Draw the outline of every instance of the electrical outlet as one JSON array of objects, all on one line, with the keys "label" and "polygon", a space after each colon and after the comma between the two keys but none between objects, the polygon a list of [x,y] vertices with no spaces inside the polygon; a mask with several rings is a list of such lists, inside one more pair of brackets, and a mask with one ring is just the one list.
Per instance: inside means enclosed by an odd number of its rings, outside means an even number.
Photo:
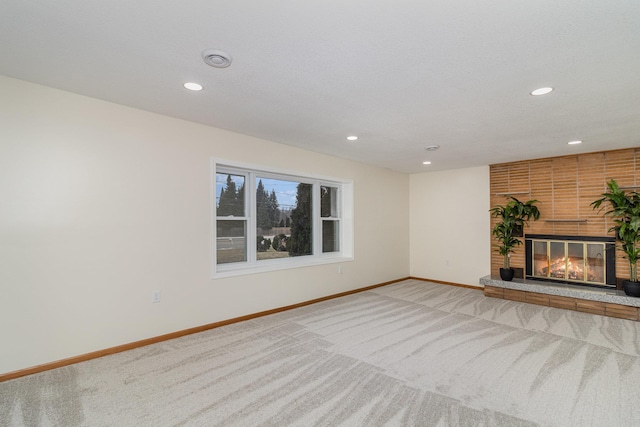
[{"label": "electrical outlet", "polygon": [[342,274],[343,270],[342,265],[338,265],[338,274]]},{"label": "electrical outlet", "polygon": [[155,290],[153,291],[152,292],[152,303],[159,303],[161,300],[161,295],[160,290]]}]

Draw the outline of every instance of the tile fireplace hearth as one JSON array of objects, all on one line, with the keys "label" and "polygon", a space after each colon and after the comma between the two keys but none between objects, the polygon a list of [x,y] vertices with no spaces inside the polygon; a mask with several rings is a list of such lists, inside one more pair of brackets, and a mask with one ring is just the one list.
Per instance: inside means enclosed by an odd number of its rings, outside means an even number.
[{"label": "tile fireplace hearth", "polygon": [[484,292],[485,296],[572,310],[638,321],[640,320],[640,298],[630,297],[620,290],[599,288],[593,288],[577,285],[557,283],[528,279],[515,279],[510,282],[506,282],[495,276],[480,277],[480,284],[484,286]]}]

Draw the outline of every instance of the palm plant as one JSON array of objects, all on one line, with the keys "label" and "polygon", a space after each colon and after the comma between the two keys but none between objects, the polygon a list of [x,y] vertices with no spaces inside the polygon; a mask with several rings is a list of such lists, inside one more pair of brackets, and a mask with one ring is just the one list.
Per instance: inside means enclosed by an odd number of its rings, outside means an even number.
[{"label": "palm plant", "polygon": [[492,217],[499,218],[498,223],[492,228],[492,234],[498,242],[495,246],[497,247],[497,251],[504,257],[504,269],[510,269],[510,255],[514,252],[516,247],[523,243],[518,237],[522,237],[523,228],[531,219],[538,220],[540,215],[539,209],[534,205],[539,201],[533,200],[522,202],[511,195],[506,205],[502,206],[497,206],[489,210]]},{"label": "palm plant", "polygon": [[605,209],[602,205],[608,203],[611,208],[604,213],[611,217],[616,224],[608,230],[616,232],[616,238],[620,243],[618,249],[622,251],[629,263],[630,271],[630,282],[638,282],[637,267],[637,262],[640,257],[640,194],[634,191],[628,192],[620,188],[616,181],[613,179],[607,183],[608,191],[602,194],[601,198],[591,203],[592,209]]}]

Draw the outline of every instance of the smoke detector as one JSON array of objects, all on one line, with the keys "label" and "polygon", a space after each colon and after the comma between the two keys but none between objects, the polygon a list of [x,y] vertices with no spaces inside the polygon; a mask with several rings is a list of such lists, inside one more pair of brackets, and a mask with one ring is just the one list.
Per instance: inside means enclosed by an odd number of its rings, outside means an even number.
[{"label": "smoke detector", "polygon": [[435,151],[439,149],[441,147],[438,145],[430,145],[424,148],[426,149],[424,150],[429,151]]},{"label": "smoke detector", "polygon": [[220,68],[226,68],[231,64],[232,60],[231,56],[225,52],[218,50],[210,49],[202,51],[202,57],[205,63],[213,67]]}]

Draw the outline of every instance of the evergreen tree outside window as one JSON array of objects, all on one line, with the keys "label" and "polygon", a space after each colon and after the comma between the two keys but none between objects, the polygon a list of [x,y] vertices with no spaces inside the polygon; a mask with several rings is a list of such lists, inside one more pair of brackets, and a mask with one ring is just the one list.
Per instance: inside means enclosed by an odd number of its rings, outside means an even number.
[{"label": "evergreen tree outside window", "polygon": [[312,215],[312,185],[301,183],[297,185],[296,202],[296,207],[292,210],[291,217],[291,235],[289,243],[289,252],[290,256],[299,256],[312,254],[312,226],[313,222]]},{"label": "evergreen tree outside window", "polygon": [[257,227],[258,227],[264,230],[268,230],[272,228],[272,226],[269,218],[268,205],[268,193],[265,191],[262,180],[260,179],[257,184],[256,197],[256,207],[257,211],[256,215],[257,223]]}]

